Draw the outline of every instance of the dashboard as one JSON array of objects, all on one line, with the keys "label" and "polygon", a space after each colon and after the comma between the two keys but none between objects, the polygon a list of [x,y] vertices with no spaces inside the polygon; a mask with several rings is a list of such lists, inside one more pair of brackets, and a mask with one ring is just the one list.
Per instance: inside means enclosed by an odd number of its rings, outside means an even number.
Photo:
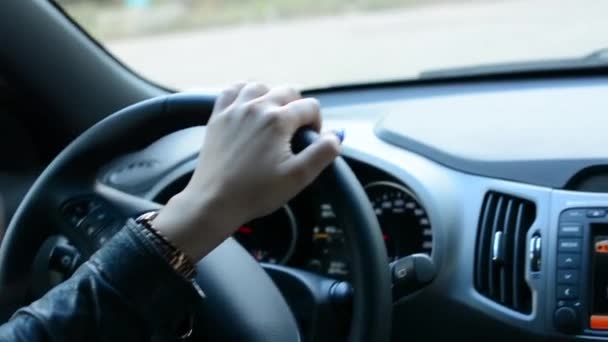
[{"label": "dashboard", "polygon": [[[390,260],[415,253],[428,254],[437,271],[432,283],[393,304],[393,340],[465,339],[470,340],[608,340],[608,253],[608,136],[604,133],[608,123],[608,78],[599,76],[557,79],[527,79],[427,85],[397,86],[313,93],[322,104],[325,129],[344,129],[346,133],[342,153],[364,187],[380,223]],[[270,215],[240,226],[235,237],[258,261],[291,266],[338,279],[349,279],[349,265],[342,230],[336,223],[331,205],[313,185]],[[205,128],[196,127],[171,134],[138,151],[118,158],[100,172],[98,181],[123,191],[162,203],[183,187],[194,169]]]}]

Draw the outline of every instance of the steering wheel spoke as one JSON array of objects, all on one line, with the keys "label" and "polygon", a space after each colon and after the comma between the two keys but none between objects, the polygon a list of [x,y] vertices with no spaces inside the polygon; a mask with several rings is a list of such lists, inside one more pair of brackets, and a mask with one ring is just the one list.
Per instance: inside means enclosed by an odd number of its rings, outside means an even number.
[{"label": "steering wheel spoke", "polygon": [[114,188],[99,182],[96,182],[94,186],[94,193],[101,198],[110,203],[123,213],[127,217],[135,217],[142,213],[162,208],[161,204],[136,196]]}]

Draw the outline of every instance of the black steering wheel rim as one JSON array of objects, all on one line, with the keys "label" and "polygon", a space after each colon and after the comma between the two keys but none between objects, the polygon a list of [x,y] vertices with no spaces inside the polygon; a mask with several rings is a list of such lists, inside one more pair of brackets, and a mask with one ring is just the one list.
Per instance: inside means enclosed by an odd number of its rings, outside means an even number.
[{"label": "black steering wheel rim", "polygon": [[[181,129],[206,124],[211,113],[215,96],[182,93],[159,97],[130,106],[112,115],[93,126],[63,150],[43,172],[28,192],[13,217],[7,229],[0,251],[0,294],[0,303],[17,306],[27,303],[27,286],[30,276],[29,268],[40,245],[49,234],[41,219],[48,220],[50,225],[59,220],[57,212],[64,201],[86,190],[94,191],[98,170],[106,163],[120,155],[143,148],[160,137]],[[391,285],[385,249],[377,220],[363,189],[345,161],[339,157],[323,172],[318,181],[322,183],[324,188],[336,190],[327,192],[334,206],[347,238],[347,244],[350,250],[352,280],[354,289],[353,312],[349,341],[385,341],[389,339],[391,320]],[[263,293],[258,299],[272,301],[266,305],[276,304],[268,314],[276,317],[285,330],[293,330],[294,320],[284,301],[276,298],[277,290],[262,269],[233,241],[229,240],[218,249],[230,254],[248,270],[244,273],[260,279],[259,285],[274,287],[273,293],[258,290]],[[201,262],[217,276],[221,278],[221,258],[214,258],[213,253]],[[259,336],[261,341],[272,337],[279,339],[289,336],[299,339],[296,326],[295,336],[288,331],[283,335],[277,334],[272,322],[266,322],[275,334],[267,336]],[[143,201],[139,205],[136,200],[130,203],[134,210],[143,210],[150,206]],[[303,135],[298,143],[305,144],[307,138]],[[67,178],[71,179],[67,188],[63,181]],[[6,294],[10,294],[12,300],[7,300]],[[255,325],[255,320],[249,324]]]}]

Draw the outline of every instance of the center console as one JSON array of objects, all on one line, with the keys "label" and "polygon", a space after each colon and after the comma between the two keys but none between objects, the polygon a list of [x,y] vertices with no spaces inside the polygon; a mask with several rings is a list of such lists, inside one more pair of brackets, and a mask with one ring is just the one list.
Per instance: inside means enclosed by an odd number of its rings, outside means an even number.
[{"label": "center console", "polygon": [[554,315],[553,320],[555,329],[565,334],[608,337],[608,208],[576,208],[565,210],[560,214],[557,235],[557,241],[555,254],[556,258],[555,262],[550,263],[554,269],[555,279],[548,284],[553,285],[555,294],[553,311]]}]

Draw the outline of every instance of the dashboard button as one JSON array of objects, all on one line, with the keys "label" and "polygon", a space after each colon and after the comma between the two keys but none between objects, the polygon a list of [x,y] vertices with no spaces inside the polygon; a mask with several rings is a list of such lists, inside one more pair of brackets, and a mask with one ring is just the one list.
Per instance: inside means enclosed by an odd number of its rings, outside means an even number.
[{"label": "dashboard button", "polygon": [[587,212],[587,217],[592,218],[600,218],[606,216],[606,210],[600,209],[589,209]]},{"label": "dashboard button", "polygon": [[573,300],[558,300],[557,303],[557,308],[564,307],[564,306],[573,307],[574,309],[578,309],[581,308],[581,302],[577,300],[571,301]]},{"label": "dashboard button", "polygon": [[102,225],[98,223],[90,223],[86,222],[82,224],[81,224],[80,228],[87,236],[91,237],[97,233],[102,227]]},{"label": "dashboard button", "polygon": [[578,271],[574,270],[560,270],[559,269],[557,278],[558,284],[577,284],[579,280],[579,275]]},{"label": "dashboard button", "polygon": [[576,310],[570,307],[561,307],[555,311],[554,318],[556,327],[561,331],[567,333],[571,333],[575,332],[580,329],[580,324],[577,312]]},{"label": "dashboard button", "polygon": [[557,298],[560,299],[573,299],[578,298],[578,288],[575,286],[558,286],[557,289]]},{"label": "dashboard button", "polygon": [[608,316],[604,315],[592,315],[590,318],[590,326],[592,329],[603,330],[608,330]]},{"label": "dashboard button", "polygon": [[560,254],[562,253],[558,254],[557,263],[558,268],[562,268],[562,269],[566,268],[571,269],[576,269],[580,267],[580,255],[574,254]]},{"label": "dashboard button", "polygon": [[560,237],[581,237],[582,235],[582,224],[576,223],[563,223],[559,226],[559,230],[558,233]]},{"label": "dashboard button", "polygon": [[569,219],[580,220],[586,217],[586,210],[582,209],[572,209],[570,210],[564,211],[562,214],[562,219]]},{"label": "dashboard button", "polygon": [[580,253],[581,251],[581,240],[579,239],[559,239],[558,244],[558,251],[561,252],[565,252]]}]

